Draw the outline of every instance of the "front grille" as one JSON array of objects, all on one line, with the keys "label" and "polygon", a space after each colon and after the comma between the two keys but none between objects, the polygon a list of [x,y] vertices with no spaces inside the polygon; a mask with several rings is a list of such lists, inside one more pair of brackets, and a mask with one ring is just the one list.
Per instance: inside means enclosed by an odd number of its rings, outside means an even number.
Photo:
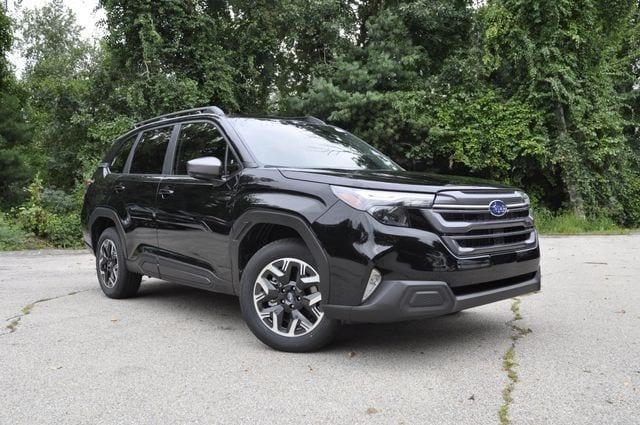
[{"label": "front grille", "polygon": [[494,221],[501,219],[513,219],[526,217],[530,214],[527,208],[519,211],[511,211],[499,218],[493,216],[488,212],[441,212],[442,217],[447,221],[462,221],[471,222]]},{"label": "front grille", "polygon": [[[536,236],[528,205],[520,192],[511,190],[487,191],[475,190],[473,191],[444,191],[438,193],[432,208],[421,210],[423,216],[434,229],[439,232],[447,245],[457,256],[474,256],[495,253],[511,252],[535,247],[537,243]],[[489,212],[489,204],[494,200],[501,200],[507,205],[508,209],[507,213],[499,218]]]}]

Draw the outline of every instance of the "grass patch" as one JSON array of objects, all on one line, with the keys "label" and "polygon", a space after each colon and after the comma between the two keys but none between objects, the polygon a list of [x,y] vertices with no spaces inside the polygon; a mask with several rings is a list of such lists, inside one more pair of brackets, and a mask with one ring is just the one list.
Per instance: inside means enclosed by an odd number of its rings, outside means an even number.
[{"label": "grass patch", "polygon": [[621,227],[609,218],[604,216],[581,218],[569,212],[564,212],[556,214],[552,213],[547,210],[542,210],[535,213],[535,222],[537,230],[542,234],[555,235],[569,235],[592,234],[612,235],[619,234],[628,234],[633,230]]},{"label": "grass patch", "polygon": [[520,310],[520,306],[521,302],[520,298],[514,298],[512,302],[511,309],[514,317],[507,323],[511,328],[511,344],[503,357],[503,369],[507,375],[508,381],[502,392],[503,403],[498,412],[499,420],[501,425],[508,425],[511,423],[509,414],[511,405],[513,402],[513,393],[519,380],[517,372],[516,349],[517,342],[526,335],[532,332],[531,329],[521,327],[515,324],[518,321],[523,319]]},{"label": "grass patch", "polygon": [[9,220],[2,214],[0,212],[0,251],[35,249],[39,249],[48,247],[47,243],[41,240],[31,233],[23,230]]}]

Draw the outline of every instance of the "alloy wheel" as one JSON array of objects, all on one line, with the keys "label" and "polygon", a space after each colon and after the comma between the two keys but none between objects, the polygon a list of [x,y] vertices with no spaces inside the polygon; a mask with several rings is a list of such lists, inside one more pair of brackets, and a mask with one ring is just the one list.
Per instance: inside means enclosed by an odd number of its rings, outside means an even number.
[{"label": "alloy wheel", "polygon": [[113,288],[116,283],[118,276],[118,271],[119,267],[118,263],[117,252],[115,244],[111,239],[105,239],[100,247],[99,254],[99,260],[98,265],[101,281],[104,286],[108,288]]},{"label": "alloy wheel", "polygon": [[319,289],[320,277],[316,270],[309,264],[299,259],[293,258],[281,258],[270,263],[260,272],[254,284],[253,296],[255,308],[263,324],[273,332],[279,335],[289,337],[298,337],[308,334],[322,321],[324,314],[320,306],[321,296]]}]

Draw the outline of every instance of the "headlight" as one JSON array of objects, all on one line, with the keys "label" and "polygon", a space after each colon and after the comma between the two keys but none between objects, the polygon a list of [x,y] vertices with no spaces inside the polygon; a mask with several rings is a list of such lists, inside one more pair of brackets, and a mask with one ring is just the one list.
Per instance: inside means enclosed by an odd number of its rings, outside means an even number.
[{"label": "headlight", "polygon": [[406,227],[410,224],[407,214],[407,208],[427,208],[432,206],[435,196],[431,194],[360,189],[340,186],[331,186],[332,191],[337,197],[350,206],[361,211],[366,211],[383,224]]}]

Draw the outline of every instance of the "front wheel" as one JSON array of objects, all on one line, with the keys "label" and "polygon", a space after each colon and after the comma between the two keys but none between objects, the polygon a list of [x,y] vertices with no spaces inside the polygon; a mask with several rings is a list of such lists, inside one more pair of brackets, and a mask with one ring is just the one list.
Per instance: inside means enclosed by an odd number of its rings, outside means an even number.
[{"label": "front wheel", "polygon": [[243,316],[252,332],[264,343],[278,350],[293,352],[303,352],[317,350],[329,342],[333,337],[337,328],[337,321],[325,317],[321,304],[322,296],[320,289],[320,276],[316,268],[314,259],[304,244],[298,239],[285,239],[273,242],[260,249],[249,261],[243,273],[240,301]]}]

